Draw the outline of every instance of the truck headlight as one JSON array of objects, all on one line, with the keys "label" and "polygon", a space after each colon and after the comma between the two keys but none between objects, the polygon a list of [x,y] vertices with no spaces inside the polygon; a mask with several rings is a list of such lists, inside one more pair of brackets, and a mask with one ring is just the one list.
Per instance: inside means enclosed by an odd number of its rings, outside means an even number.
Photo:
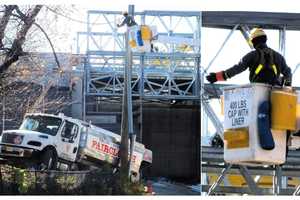
[{"label": "truck headlight", "polygon": [[17,136],[13,139],[13,143],[16,144],[21,144],[23,140],[23,136]]}]

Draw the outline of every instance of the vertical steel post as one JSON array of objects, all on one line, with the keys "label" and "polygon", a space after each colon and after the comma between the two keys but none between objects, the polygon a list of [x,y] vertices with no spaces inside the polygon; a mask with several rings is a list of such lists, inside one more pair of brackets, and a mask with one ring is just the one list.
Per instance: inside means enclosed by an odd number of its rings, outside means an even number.
[{"label": "vertical steel post", "polygon": [[286,37],[286,27],[284,26],[283,28],[279,30],[279,52],[285,57]]},{"label": "vertical steel post", "polygon": [[6,99],[5,101],[5,95],[3,95],[2,102],[2,133],[5,129],[5,103]]},{"label": "vertical steel post", "polygon": [[[42,102],[42,111],[44,114],[45,110],[45,99],[46,95],[43,95]],[[45,89],[46,85],[45,87],[46,81],[49,82],[46,80],[44,80],[42,84],[42,93],[45,93]],[[45,75],[44,78],[46,78]]]},{"label": "vertical steel post", "polygon": [[[194,47],[195,53],[198,54],[198,57],[195,58],[196,72],[197,73],[195,77],[196,77],[195,84],[194,83],[195,93],[194,91],[195,96],[199,96],[200,98],[200,92],[201,88],[200,83],[201,80],[200,80],[201,56],[201,22],[202,24],[201,11],[198,17],[197,15],[196,21],[197,20],[195,32],[195,40],[199,41],[199,45],[198,47]],[[198,105],[201,106],[201,103]],[[200,87],[200,91],[199,89]]]},{"label": "vertical steel post", "polygon": [[[132,88],[131,84],[132,76],[132,63],[133,58],[131,49],[129,45],[129,32],[127,31],[126,51],[127,57],[127,71],[128,75],[127,86],[127,96],[128,100],[127,101],[128,105],[127,110],[128,108],[128,125],[130,141],[130,149],[129,166],[129,170],[128,175],[130,175],[131,169],[131,162],[133,154],[135,142],[136,140],[136,134],[134,133],[133,126],[132,104]],[[128,10],[129,16],[130,14],[133,18],[134,16],[134,5],[129,5]]]},{"label": "vertical steel post", "polygon": [[204,133],[205,135],[207,131],[206,129],[206,125],[205,127],[207,120],[206,121],[207,117],[207,116],[204,109],[202,105],[202,102],[205,101],[204,94],[205,93],[204,90],[204,75],[205,71],[203,67],[201,67],[201,62],[200,65],[200,72],[199,76],[200,74],[199,80],[200,78],[200,103],[199,101],[200,105],[201,125],[201,137]]},{"label": "vertical steel post", "polygon": [[[283,177],[282,174],[282,170],[281,166],[276,165],[275,169],[275,173],[274,182],[276,181],[277,183],[273,185],[278,187],[274,187],[274,193],[279,195],[281,191],[281,188],[286,188],[287,186],[287,177]],[[279,30],[279,51],[285,58],[286,42],[286,26],[283,26],[283,28]],[[288,145],[287,143],[286,145]]]},{"label": "vertical steel post", "polygon": [[86,47],[86,57],[84,61],[84,71],[83,92],[83,114],[82,118],[85,122],[86,120],[86,97],[88,92],[89,94],[89,82],[90,64],[89,44],[89,38],[91,33],[90,20],[90,14],[88,11],[87,18],[87,29],[86,42],[87,40]]},{"label": "vertical steel post", "polygon": [[[201,78],[202,77],[201,72],[201,36],[202,18],[202,14],[201,11],[198,17],[197,15],[196,30],[195,28],[196,36],[196,40],[199,41],[199,46],[195,48],[196,54],[197,52],[199,56],[196,60],[197,73],[196,77],[195,86],[196,86],[195,95],[199,97],[199,102],[200,120],[200,149],[199,147],[200,155],[199,153],[200,157],[200,182],[203,183],[207,176],[205,175],[207,174],[202,173],[201,160],[201,147],[202,121],[202,115],[203,115],[202,111],[201,100],[203,81]],[[200,192],[202,192],[202,186],[200,189]],[[200,89],[200,90],[198,89],[199,87]]]},{"label": "vertical steel post", "polygon": [[143,130],[143,105],[144,89],[144,69],[145,61],[145,57],[146,56],[142,55],[140,57],[140,76],[139,87],[139,91],[140,109],[139,107],[140,113],[140,127],[139,136],[139,140],[142,144]]},{"label": "vertical steel post", "polygon": [[79,40],[80,36],[78,32],[77,33],[76,49],[76,53],[79,54],[80,54]]},{"label": "vertical steel post", "polygon": [[83,121],[86,121],[86,99],[88,83],[87,74],[87,67],[88,63],[87,61],[87,57],[85,57],[84,60],[83,82],[82,86],[83,90],[82,105],[82,117]]},{"label": "vertical steel post", "polygon": [[[127,58],[126,66],[124,66],[128,69],[126,69],[127,77],[128,78],[126,83],[128,87],[127,88],[128,110],[128,120],[129,134],[133,134],[133,126],[132,107],[132,90],[131,86],[132,74],[132,62],[133,58],[131,49],[129,45],[129,29],[127,26],[126,47],[126,60]],[[134,16],[134,5],[129,5],[128,10],[129,15]]]},{"label": "vertical steel post", "polygon": [[282,187],[282,171],[280,166],[279,165],[275,165],[274,169],[273,184],[273,192],[275,195],[279,195]]},{"label": "vertical steel post", "polygon": [[87,42],[86,51],[90,50],[89,49],[89,38],[91,33],[90,22],[90,14],[88,11],[87,20],[87,36],[86,40],[87,38]]},{"label": "vertical steel post", "polygon": [[[128,124],[129,126],[128,113],[128,91],[127,87],[129,87],[128,82],[128,61],[127,57],[125,57],[124,78],[123,98],[122,99],[122,111],[121,132],[121,141],[119,153],[120,160],[121,166],[120,168],[121,182],[122,185],[125,186],[126,182],[129,172],[128,151],[128,139],[129,131]],[[127,51],[128,49],[128,44],[129,30],[127,29],[125,36],[125,41]]]},{"label": "vertical steel post", "polygon": [[[140,56],[140,75],[139,88],[139,92],[140,108],[139,107],[140,113],[140,125],[139,136],[139,140],[142,144],[143,141],[142,138],[143,140],[143,106],[144,88],[144,70],[145,60],[145,56],[146,55],[142,54]],[[144,13],[142,16],[141,14],[141,25],[146,25],[146,21],[145,17],[146,17]]]}]

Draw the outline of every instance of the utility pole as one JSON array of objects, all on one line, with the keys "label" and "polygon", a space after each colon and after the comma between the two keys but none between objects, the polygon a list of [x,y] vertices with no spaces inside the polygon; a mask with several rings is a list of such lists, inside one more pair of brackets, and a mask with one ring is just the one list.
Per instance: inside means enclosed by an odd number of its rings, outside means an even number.
[{"label": "utility pole", "polygon": [[[127,81],[127,87],[128,109],[128,127],[129,131],[130,147],[130,155],[128,163],[129,164],[128,171],[128,176],[130,176],[131,167],[131,163],[134,147],[135,142],[136,138],[136,135],[133,130],[133,123],[132,104],[132,92],[131,83],[132,77],[131,79],[132,71],[132,67],[133,59],[132,52],[131,48],[129,44],[129,29],[127,26],[127,33],[126,50],[127,68],[127,74],[128,72]],[[134,5],[129,5],[128,8],[128,14],[133,17],[134,17]]]},{"label": "utility pole", "polygon": [[[126,55],[124,73],[124,87],[123,91],[122,112],[121,132],[121,136],[120,155],[119,153],[121,165],[120,170],[121,181],[122,187],[124,187],[128,179],[128,177],[130,169],[130,161],[131,159],[128,160],[128,144],[129,135],[133,137],[133,130],[132,107],[132,100],[131,83],[132,61],[132,53],[131,49],[129,45],[129,39],[130,29],[128,26],[125,37],[126,53]],[[128,8],[128,14],[131,16],[135,15],[134,14],[134,5],[129,5]],[[134,142],[131,142],[131,146],[133,146]],[[131,141],[133,141],[132,138]]]}]

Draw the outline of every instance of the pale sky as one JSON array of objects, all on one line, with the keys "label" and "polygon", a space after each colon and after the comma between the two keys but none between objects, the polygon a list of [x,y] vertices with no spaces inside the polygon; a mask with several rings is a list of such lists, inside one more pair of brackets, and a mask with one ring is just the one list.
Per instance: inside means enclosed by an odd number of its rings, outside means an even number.
[{"label": "pale sky", "polygon": [[[251,0],[247,1],[243,0],[83,0],[54,0],[50,1],[32,0],[1,0],[1,4],[50,4],[62,4],[66,5],[71,4],[76,4],[76,7],[82,8],[83,14],[74,17],[79,20],[86,21],[86,15],[84,15],[85,10],[105,10],[118,11],[127,10],[129,4],[135,4],[135,11],[152,10],[194,11],[250,11],[273,12],[281,12],[300,13],[300,2],[296,0]],[[209,71],[220,71],[232,66],[238,62],[243,55],[250,51],[250,50],[240,33],[236,31],[225,47],[216,61]],[[202,55],[201,66],[206,67],[217,51],[226,37],[230,30],[212,29],[202,29],[201,52]],[[300,63],[300,57],[298,54],[300,43],[300,31],[287,31],[286,40],[286,56],[285,56],[287,63],[293,70],[298,63]],[[268,40],[268,45],[278,51],[278,32],[267,30]],[[244,84],[248,83],[248,72],[245,72],[225,82],[227,83]],[[71,33],[75,36],[77,31],[85,31],[84,25],[73,24],[71,29]],[[293,86],[300,86],[300,71],[299,69],[293,77]],[[220,107],[216,106],[218,114],[220,113]],[[66,26],[62,22],[62,26]]]},{"label": "pale sky", "polygon": [[45,0],[1,0],[1,4],[10,4],[14,3],[23,4],[38,4],[36,3],[45,4],[79,4],[85,7],[91,7],[95,9],[104,9],[121,10],[128,6],[128,4],[133,4],[136,6],[136,10],[146,10],[150,9],[163,10],[210,10],[223,11],[227,10],[231,11],[235,10],[246,11],[259,11],[282,12],[299,12],[299,7],[296,0],[254,0],[244,1],[246,0],[148,0],[150,1],[144,0],[51,0],[53,1]]},{"label": "pale sky", "polygon": [[[33,0],[1,0],[1,4],[11,4],[15,3],[22,4],[50,4],[62,4],[66,5],[75,3],[77,8],[81,8],[84,14],[87,9],[100,10],[107,10],[118,11],[127,10],[129,4],[135,4],[135,11],[152,10],[198,11],[205,11],[209,10],[214,11],[251,11],[274,12],[300,12],[300,2],[297,4],[295,0],[253,0],[249,1],[241,0],[148,0],[84,0],[55,0],[51,1]],[[242,56],[246,54],[250,50],[240,33],[237,31],[230,39],[222,52],[210,69],[209,71],[220,71],[232,66],[238,62]],[[229,30],[215,29],[202,29],[202,56],[201,65],[206,67],[217,51],[229,32]],[[300,32],[293,32],[287,31],[286,48],[286,62],[293,70],[300,61],[298,54]],[[268,45],[278,51],[278,35],[277,31],[267,31],[268,37]],[[228,81],[225,83],[248,83],[248,73],[244,72]],[[77,31],[85,31],[85,25],[73,24],[70,33],[74,35],[73,39]],[[294,77],[300,76],[300,70],[294,75],[293,85],[300,86],[300,78],[299,81]],[[77,16],[72,16],[72,17],[86,22],[86,16],[83,14]],[[66,26],[63,22],[61,26]],[[75,44],[72,48],[75,49]]]}]

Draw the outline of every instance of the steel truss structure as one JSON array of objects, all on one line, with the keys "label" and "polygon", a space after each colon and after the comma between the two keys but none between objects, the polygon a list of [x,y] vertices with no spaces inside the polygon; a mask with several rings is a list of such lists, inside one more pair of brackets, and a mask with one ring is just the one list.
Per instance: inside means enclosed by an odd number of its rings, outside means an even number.
[{"label": "steel truss structure", "polygon": [[[184,37],[199,41],[199,45],[189,47],[189,50],[183,49],[178,45],[154,42],[159,51],[144,53],[133,53],[132,80],[131,79],[132,96],[146,99],[171,100],[176,99],[201,101],[201,134],[208,133],[207,124],[209,118],[212,122],[222,138],[223,126],[210,104],[211,94],[206,93],[211,87],[204,84],[204,77],[234,32],[239,30],[248,42],[250,29],[258,26],[279,31],[279,51],[285,55],[286,30],[300,30],[300,14],[288,13],[229,12],[213,12],[209,11],[197,12],[153,11],[144,11],[134,13],[135,18],[139,25],[153,25],[157,27],[159,35]],[[85,79],[84,96],[117,97],[122,96],[124,85],[124,70],[126,54],[125,49],[125,30],[116,26],[121,15],[121,11],[100,11],[90,10],[87,16],[87,30],[77,34],[77,53],[86,54],[85,69]],[[271,194],[299,194],[300,188],[287,188],[286,181],[288,176],[292,176],[297,170],[295,166],[298,162],[298,155],[290,158],[296,162],[290,162],[287,171],[284,166],[279,166],[264,168],[255,168],[227,165],[223,159],[223,152],[219,149],[202,147],[202,159],[203,173],[215,172],[220,175],[217,180],[212,186],[203,184],[202,189],[209,194],[218,193],[226,194],[230,193]],[[208,66],[200,67],[201,51],[201,27],[222,28],[231,30],[211,61]],[[235,172],[242,175],[247,183],[248,187],[220,187],[219,184],[226,179],[226,174]],[[266,174],[274,176],[273,189],[262,189],[257,186],[257,182],[253,179],[253,175],[261,176]]]},{"label": "steel truss structure", "polygon": [[[163,35],[193,39],[200,43],[197,45],[188,47],[188,52],[179,45],[157,42],[153,42],[156,50],[155,52],[141,53],[133,53],[132,82],[132,96],[142,96],[143,98],[158,99],[199,99],[200,95],[199,91],[200,85],[199,77],[200,61],[200,45],[201,12],[144,11],[135,13],[135,19],[139,25],[156,26],[158,35]],[[92,95],[110,97],[122,96],[124,84],[124,70],[126,53],[125,48],[124,29],[117,28],[118,18],[122,17],[121,12],[117,11],[100,11],[90,10],[87,15],[87,32],[78,32],[77,47],[77,53],[86,53],[87,59],[85,63],[86,85],[86,95]]]},{"label": "steel truss structure", "polygon": [[[289,151],[288,154],[286,163],[284,165],[276,166],[245,166],[228,164],[224,163],[223,154],[223,149],[219,148],[207,147],[202,147],[202,172],[212,174],[219,174],[218,179],[211,185],[203,184],[203,191],[207,191],[208,195],[219,194],[241,194],[264,195],[269,195],[273,194],[278,195],[300,195],[300,186],[293,187],[288,184],[289,177],[298,178],[300,177],[299,170],[300,159],[300,155],[299,151]],[[227,175],[241,175],[246,180],[244,181],[248,184],[243,187],[231,186],[227,178]],[[273,187],[258,186],[259,183],[263,176],[273,177]],[[222,181],[224,183],[221,185]]]},{"label": "steel truss structure", "polygon": [[[286,164],[282,166],[252,167],[248,167],[239,165],[225,164],[223,156],[223,149],[210,147],[202,146],[202,174],[213,173],[218,174],[218,177],[214,183],[210,185],[207,180],[208,176],[202,177],[202,189],[207,195],[211,195],[215,193],[220,194],[229,194],[233,193],[258,195],[275,194],[273,195],[287,194],[300,195],[300,185],[294,188],[288,187],[287,181],[289,177],[300,178],[297,167],[300,161],[299,153],[291,151],[289,151]],[[268,13],[246,12],[202,12],[202,25],[207,27],[232,29],[231,30],[218,51],[206,68],[201,70],[202,81],[204,80],[204,76],[224,47],[234,31],[239,30],[248,43],[250,29],[254,27],[260,27],[272,29],[279,31],[279,52],[285,56],[285,50],[286,30],[300,30],[300,14],[288,13]],[[201,87],[201,104],[203,113],[201,117],[202,123],[202,135],[208,132],[207,120],[210,119],[219,135],[223,138],[223,126],[209,103],[210,102],[211,94],[206,93],[207,89],[202,82]],[[232,185],[230,185],[226,179],[226,174],[240,174],[244,179],[246,183],[246,187],[239,187]],[[261,176],[273,176],[273,188],[262,188],[258,186],[258,182]],[[219,185],[223,182],[224,186]],[[297,65],[294,71],[295,72],[298,66]]]}]

